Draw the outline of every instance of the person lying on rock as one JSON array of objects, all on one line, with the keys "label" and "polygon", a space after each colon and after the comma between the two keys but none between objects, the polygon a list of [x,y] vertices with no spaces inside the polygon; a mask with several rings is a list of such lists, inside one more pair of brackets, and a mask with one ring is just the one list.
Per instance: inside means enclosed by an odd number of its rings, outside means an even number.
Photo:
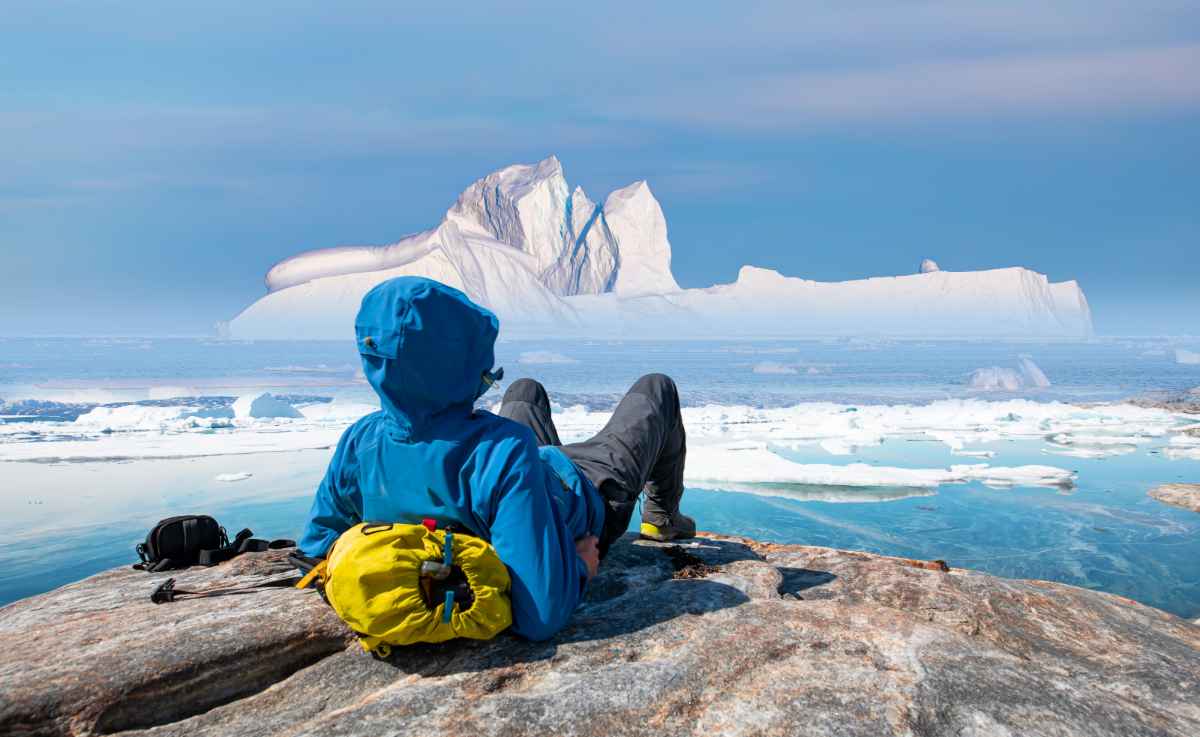
[{"label": "person lying on rock", "polygon": [[305,555],[323,558],[342,532],[364,520],[416,524],[427,518],[462,529],[491,543],[511,574],[512,632],[532,640],[548,639],[566,624],[610,545],[627,530],[640,492],[645,491],[641,535],[661,541],[694,536],[695,521],[679,512],[686,450],[677,388],[669,377],[656,373],[639,378],[620,402],[606,426],[592,439],[563,446],[558,438],[545,388],[531,379],[516,380],[506,391],[498,416],[473,405],[504,373],[493,369],[498,318],[453,288],[423,277],[399,277],[379,284],[364,296],[354,327],[365,378],[378,394],[383,408],[360,419],[343,433],[315,497],[299,548]]}]

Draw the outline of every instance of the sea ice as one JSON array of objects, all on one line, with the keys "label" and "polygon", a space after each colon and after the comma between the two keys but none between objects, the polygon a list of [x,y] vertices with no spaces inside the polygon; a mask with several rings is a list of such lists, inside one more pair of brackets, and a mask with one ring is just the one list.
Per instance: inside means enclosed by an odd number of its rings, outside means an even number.
[{"label": "sea ice", "polygon": [[1030,356],[1022,355],[1020,358],[1019,364],[1022,375],[1027,385],[1037,388],[1047,388],[1051,386],[1051,383],[1042,370],[1034,362]]},{"label": "sea ice", "polygon": [[1175,355],[1176,363],[1183,365],[1200,365],[1200,352],[1195,352],[1183,349],[1175,349]]},{"label": "sea ice", "polygon": [[221,482],[236,482],[246,480],[252,477],[254,475],[249,472],[236,472],[234,473],[228,473],[218,474],[215,478],[216,481]]},{"label": "sea ice", "polygon": [[301,418],[305,416],[290,404],[274,397],[268,393],[262,393],[239,396],[233,404],[233,414],[239,419],[266,418]]},{"label": "sea ice", "polygon": [[[823,401],[776,408],[722,405],[686,407],[682,410],[689,441],[687,483],[698,487],[773,493],[780,488],[761,490],[760,484],[842,487],[842,496],[879,489],[934,489],[941,485],[976,481],[994,486],[1025,485],[1067,487],[1074,476],[1068,470],[1051,466],[994,466],[983,463],[937,468],[898,468],[857,463],[845,465],[799,463],[783,456],[780,449],[818,446],[835,455],[850,455],[859,447],[883,443],[886,439],[938,441],[957,454],[982,455],[977,444],[1017,439],[1044,442],[1046,452],[1077,457],[1103,457],[1171,439],[1163,452],[1167,458],[1200,458],[1200,440],[1184,431],[1197,426],[1193,416],[1124,404],[1083,406],[1016,399],[1001,401],[962,398],[919,405],[846,405]],[[196,408],[133,405],[97,408],[73,423],[17,422],[0,425],[0,461],[93,461],[196,457],[318,450],[329,453],[346,427],[362,415],[378,410],[378,405],[334,402],[303,405],[284,417],[255,418],[251,421],[195,417]],[[611,412],[555,406],[554,419],[565,443],[593,436],[611,418]],[[42,442],[27,441],[35,431]],[[49,433],[59,427],[61,440]]]},{"label": "sea ice", "polygon": [[1016,370],[998,367],[976,369],[971,375],[968,381],[969,388],[976,391],[999,391],[1016,392],[1022,390],[1024,383]]},{"label": "sea ice", "polygon": [[689,452],[684,479],[691,487],[720,489],[722,482],[729,481],[741,484],[793,484],[850,487],[912,487],[933,488],[947,484],[959,484],[975,481],[994,487],[1007,487],[1016,485],[1072,488],[1075,476],[1070,470],[1047,466],[992,467],[987,464],[954,465],[947,469],[931,469],[888,467],[856,463],[847,465],[803,464],[789,460],[772,451],[765,442],[737,442],[721,444],[705,445],[697,452]]},{"label": "sea ice", "polygon": [[229,427],[232,413],[226,410],[214,410],[183,406],[150,406],[131,404],[114,407],[97,407],[78,417],[73,424],[79,427],[106,432],[183,431],[194,428]]},{"label": "sea ice", "polygon": [[1017,392],[1027,388],[1047,388],[1052,384],[1030,356],[1022,355],[1019,359],[1017,370],[1001,367],[991,367],[978,369],[971,374],[968,381],[969,387],[975,391],[996,391]]}]

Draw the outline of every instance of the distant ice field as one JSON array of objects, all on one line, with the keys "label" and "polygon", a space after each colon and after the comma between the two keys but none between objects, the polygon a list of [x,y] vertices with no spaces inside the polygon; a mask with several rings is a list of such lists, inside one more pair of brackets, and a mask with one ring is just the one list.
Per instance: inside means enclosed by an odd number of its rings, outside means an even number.
[{"label": "distant ice field", "polygon": [[[1200,515],[1159,504],[1144,495],[1156,483],[1200,480],[1200,417],[1121,403],[1129,397],[1183,396],[1200,385],[1200,364],[1177,359],[1200,349],[1200,341],[1145,338],[1052,343],[972,341],[893,342],[884,340],[655,342],[501,341],[496,352],[508,380],[530,375],[547,385],[564,442],[586,438],[601,427],[624,390],[641,374],[657,371],[673,375],[680,387],[689,442],[686,508],[706,530],[928,558],[1011,576],[1045,578],[1120,593],[1185,616],[1200,616]],[[125,338],[117,339],[0,339],[0,604],[133,560],[132,547],[156,519],[183,512],[212,513],[233,532],[249,525],[261,536],[296,536],[333,445],[349,422],[378,406],[361,376],[352,342],[256,342]],[[502,388],[481,399],[484,409],[499,404]]]}]

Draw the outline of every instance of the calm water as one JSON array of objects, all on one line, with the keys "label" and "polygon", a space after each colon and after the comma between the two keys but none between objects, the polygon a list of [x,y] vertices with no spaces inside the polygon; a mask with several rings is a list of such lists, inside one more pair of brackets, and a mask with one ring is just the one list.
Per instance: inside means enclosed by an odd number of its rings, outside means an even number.
[{"label": "calm water", "polygon": [[[804,488],[781,489],[779,498],[689,489],[684,506],[705,529],[773,540],[857,549],[911,557],[933,558],[1006,576],[1042,578],[1119,593],[1187,617],[1200,617],[1200,515],[1163,505],[1145,496],[1151,486],[1166,481],[1200,481],[1200,461],[1166,459],[1153,443],[1129,455],[1095,460],[1046,456],[1037,441],[995,442],[995,465],[1052,464],[1077,470],[1079,487],[1067,493],[1042,488],[997,490],[974,484],[943,487],[935,493],[883,502],[833,503],[804,500]],[[977,367],[1016,367],[1020,355],[1030,355],[1052,381],[1052,387],[1017,393],[1036,400],[1103,401],[1150,393],[1181,393],[1200,385],[1200,366],[1175,363],[1174,348],[1197,350],[1197,344],[1132,339],[1077,343],[930,342],[926,343],[835,342],[501,343],[497,357],[510,379],[530,375],[545,382],[558,404],[608,408],[639,374],[660,370],[676,377],[686,404],[778,406],[816,400],[856,403],[919,403],[950,397],[1008,398],[1013,394],[970,392],[966,379]],[[129,462],[54,464],[0,462],[0,603],[32,595],[112,566],[133,563],[132,548],[153,522],[172,513],[211,513],[232,531],[249,526],[263,537],[297,536],[329,451],[239,456],[234,469],[254,472],[251,481],[221,485],[214,477],[233,468],[228,457]],[[191,396],[190,403],[218,406],[247,391],[265,389],[282,394],[367,401],[372,394],[357,376],[357,359],[351,343],[218,343],[196,340],[8,340],[0,341],[0,415],[22,415],[61,425],[98,404],[164,402],[168,396]],[[891,440],[851,456],[830,456],[816,447],[791,454],[795,460],[818,463],[868,462],[892,466],[927,467],[969,462],[939,443]]]}]

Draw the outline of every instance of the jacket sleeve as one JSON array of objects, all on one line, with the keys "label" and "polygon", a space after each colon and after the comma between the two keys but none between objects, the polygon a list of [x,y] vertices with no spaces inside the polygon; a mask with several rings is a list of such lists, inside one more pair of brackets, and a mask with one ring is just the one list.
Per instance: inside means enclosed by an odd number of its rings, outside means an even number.
[{"label": "jacket sleeve", "polygon": [[557,482],[539,457],[532,436],[525,442],[521,442],[507,461],[504,476],[499,480],[493,518],[490,522],[491,543],[510,571],[512,581],[511,598],[513,619],[512,632],[531,640],[544,640],[554,635],[568,622],[581,598],[587,583],[587,566],[578,555],[573,538],[567,529],[549,484]]},{"label": "jacket sleeve", "polygon": [[362,497],[357,482],[356,436],[359,425],[354,424],[344,432],[330,462],[325,475],[316,492],[299,547],[304,556],[324,557],[337,538],[345,531],[362,520]]}]

